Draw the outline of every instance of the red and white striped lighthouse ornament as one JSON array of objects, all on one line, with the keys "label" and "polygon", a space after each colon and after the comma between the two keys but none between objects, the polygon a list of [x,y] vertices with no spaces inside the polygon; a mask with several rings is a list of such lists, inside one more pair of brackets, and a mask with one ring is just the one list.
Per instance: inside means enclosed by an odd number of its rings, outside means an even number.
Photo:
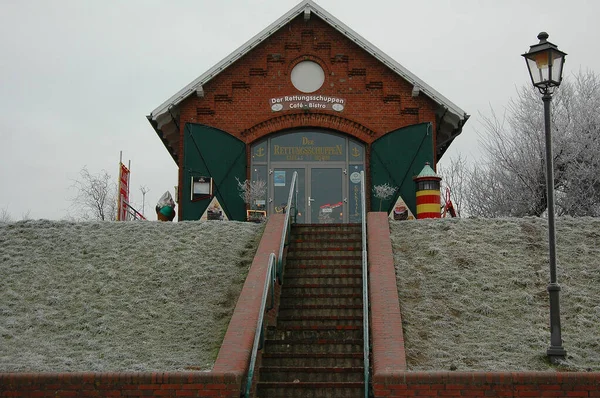
[{"label": "red and white striped lighthouse ornament", "polygon": [[431,167],[429,163],[426,163],[425,166],[419,174],[413,178],[416,184],[416,219],[435,218],[440,218],[440,185],[441,177],[439,177]]}]

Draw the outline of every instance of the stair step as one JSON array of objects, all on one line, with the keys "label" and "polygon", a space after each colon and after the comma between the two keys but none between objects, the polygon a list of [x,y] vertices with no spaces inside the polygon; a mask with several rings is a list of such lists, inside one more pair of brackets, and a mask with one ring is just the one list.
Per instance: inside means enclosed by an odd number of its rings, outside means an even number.
[{"label": "stair step", "polygon": [[296,398],[304,397],[317,398],[327,398],[331,397],[342,398],[364,397],[364,382],[257,382],[257,396],[261,398],[275,397]]},{"label": "stair step", "polygon": [[362,255],[362,247],[348,247],[332,246],[330,247],[290,247],[288,251],[288,257],[295,258],[299,257],[318,256],[334,256],[340,259],[340,252],[347,257],[356,257],[356,253]]},{"label": "stair step", "polygon": [[350,326],[340,329],[336,327],[308,328],[304,327],[273,328],[269,327],[266,335],[267,339],[276,340],[312,342],[319,341],[332,341],[336,340],[343,341],[350,339],[361,340],[363,336],[363,326]]},{"label": "stair step", "polygon": [[328,303],[334,305],[362,305],[362,299],[359,295],[359,297],[339,298],[325,298],[317,297],[295,298],[281,298],[281,305],[298,305],[296,304],[317,305]]},{"label": "stair step", "polygon": [[318,308],[321,307],[326,307],[323,305],[316,306],[317,308],[309,308],[311,307],[299,308],[293,305],[282,308],[280,306],[279,316],[284,318],[292,316],[299,318],[304,318],[314,316],[327,316],[331,317],[352,316],[361,316],[363,310],[361,305],[349,306],[329,306],[329,308]]},{"label": "stair step", "polygon": [[362,276],[342,276],[318,275],[316,276],[294,276],[288,277],[284,276],[284,284],[288,287],[298,287],[315,288],[328,286],[355,287],[362,287]]},{"label": "stair step", "polygon": [[289,316],[283,317],[279,316],[277,322],[279,328],[285,329],[286,327],[311,328],[317,329],[324,326],[330,326],[339,329],[350,326],[362,326],[363,323],[362,316]]},{"label": "stair step", "polygon": [[364,367],[298,367],[276,366],[262,366],[260,372],[261,381],[268,382],[268,381],[287,382],[359,382],[364,381]]},{"label": "stair step", "polygon": [[307,293],[298,294],[283,290],[281,294],[281,298],[349,298],[362,297],[362,294],[354,292],[352,293],[344,293],[337,291],[322,293],[311,292]]},{"label": "stair step", "polygon": [[293,260],[299,260],[305,262],[308,260],[316,260],[321,262],[328,261],[335,261],[339,262],[350,261],[362,261],[362,250],[357,250],[355,251],[349,251],[327,252],[318,251],[316,252],[312,251],[288,252],[286,259],[286,261]]},{"label": "stair step", "polygon": [[348,305],[326,304],[303,304],[291,305],[288,304],[284,305],[280,305],[280,310],[284,310],[293,309],[297,310],[316,309],[361,309],[362,311],[363,306],[358,304],[352,305]]},{"label": "stair step", "polygon": [[316,273],[310,272],[303,273],[296,275],[290,275],[286,273],[286,281],[291,280],[295,282],[298,279],[314,278],[315,279],[332,279],[353,280],[358,279],[362,280],[362,275],[358,275],[349,273],[343,273],[331,275],[327,274]]},{"label": "stair step", "polygon": [[332,241],[339,242],[355,242],[360,245],[362,245],[362,233],[340,232],[342,233],[320,233],[296,234],[290,235],[290,243],[293,244],[296,242],[328,242]]},{"label": "stair step", "polygon": [[291,321],[295,320],[310,321],[336,321],[357,320],[362,320],[362,316],[328,316],[324,315],[324,316],[317,315],[311,316],[304,316],[295,314],[291,315],[279,316],[277,320],[280,321]]},{"label": "stair step", "polygon": [[309,240],[301,239],[295,239],[290,242],[289,251],[295,250],[308,249],[313,250],[317,249],[328,250],[362,250],[362,240],[332,239]]},{"label": "stair step", "polygon": [[285,270],[299,268],[305,269],[308,268],[323,268],[334,269],[340,267],[345,267],[352,268],[357,267],[362,268],[362,257],[354,256],[350,258],[329,257],[327,258],[310,258],[306,257],[290,258],[286,258],[285,266]]},{"label": "stair step", "polygon": [[265,339],[264,353],[300,353],[304,354],[315,353],[363,353],[363,339],[349,339],[341,341],[336,339],[308,340],[281,340]]},{"label": "stair step", "polygon": [[347,268],[286,268],[285,271],[284,278],[286,281],[290,278],[305,277],[341,277],[362,278],[362,269],[359,264],[351,268],[345,267]]},{"label": "stair step", "polygon": [[280,298],[280,306],[293,305],[317,305],[321,304],[342,305],[362,305],[362,292],[360,289],[358,292],[345,294],[332,294],[331,292],[327,292],[320,294],[304,293],[306,294],[296,294],[294,295],[289,292],[284,291]]},{"label": "stair step", "polygon": [[303,285],[287,286],[287,290],[288,294],[300,295],[305,294],[326,294],[330,293],[347,294],[358,294],[360,297],[362,294],[362,285],[331,285],[327,286],[316,284],[314,285]]},{"label": "stair step", "polygon": [[358,238],[353,238],[346,235],[340,235],[340,237],[333,236],[329,235],[326,239],[318,238],[313,235],[295,235],[290,238],[290,243],[311,243],[316,242],[321,243],[325,242],[330,243],[357,243],[362,244],[362,236]]},{"label": "stair step", "polygon": [[310,272],[331,271],[350,270],[348,271],[362,270],[362,259],[358,260],[346,261],[338,261],[337,264],[328,262],[318,261],[305,261],[295,260],[287,263],[285,269],[287,273],[291,271],[298,272]]},{"label": "stair step", "polygon": [[[333,289],[350,288],[358,288],[362,289],[362,279],[355,281],[342,282],[326,283],[286,283],[283,285],[285,289],[290,288],[288,289],[301,288],[329,288]],[[357,277],[353,279],[358,279]]]},{"label": "stair step", "polygon": [[361,228],[345,230],[341,231],[333,229],[326,230],[314,229],[310,229],[300,230],[293,228],[290,236],[293,238],[307,238],[313,239],[322,238],[335,238],[339,237],[341,239],[345,238],[348,239],[357,239],[362,240],[362,232]]},{"label": "stair step", "polygon": [[357,231],[361,234],[362,228],[361,224],[296,224],[292,226],[292,234],[297,233],[304,233],[307,231],[311,231],[326,232],[333,231],[333,232],[346,231],[344,232],[350,231],[354,232]]},{"label": "stair step", "polygon": [[318,331],[329,330],[362,330],[362,322],[354,322],[354,324],[333,324],[317,323],[314,321],[310,322],[297,322],[299,324],[289,323],[278,325],[278,329],[282,331],[299,331],[314,330]]},{"label": "stair step", "polygon": [[310,366],[325,367],[335,366],[336,367],[359,367],[364,365],[364,353],[355,353],[270,353],[262,353],[262,366],[295,366],[306,367]]}]

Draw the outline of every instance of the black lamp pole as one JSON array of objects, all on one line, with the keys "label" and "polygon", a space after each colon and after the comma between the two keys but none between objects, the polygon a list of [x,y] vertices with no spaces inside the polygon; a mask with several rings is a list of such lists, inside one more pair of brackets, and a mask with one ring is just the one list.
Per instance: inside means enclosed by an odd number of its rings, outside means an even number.
[{"label": "black lamp pole", "polygon": [[557,282],[556,263],[555,219],[554,198],[554,178],[552,144],[550,111],[553,90],[561,84],[563,66],[566,54],[558,50],[557,46],[547,41],[548,33],[542,32],[537,36],[541,43],[530,46],[530,51],[524,54],[533,84],[541,92],[544,105],[546,160],[547,205],[548,221],[549,262],[550,266],[550,281],[547,287],[550,303],[550,329],[551,333],[550,346],[547,350],[547,355],[552,363],[558,363],[566,358],[566,350],[562,347],[560,312],[559,293],[561,289]]}]

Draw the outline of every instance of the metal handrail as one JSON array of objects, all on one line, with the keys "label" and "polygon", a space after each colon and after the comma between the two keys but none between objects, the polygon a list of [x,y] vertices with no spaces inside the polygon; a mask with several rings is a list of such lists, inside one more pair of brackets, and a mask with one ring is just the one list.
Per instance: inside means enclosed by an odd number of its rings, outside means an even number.
[{"label": "metal handrail", "polygon": [[252,381],[254,373],[254,369],[258,350],[262,347],[264,339],[264,318],[267,296],[270,287],[272,293],[271,296],[271,308],[273,308],[274,302],[274,292],[276,280],[275,271],[275,253],[270,253],[267,271],[267,275],[264,286],[262,296],[258,322],[255,334],[249,367],[244,397],[249,398],[252,385]]},{"label": "metal handrail", "polygon": [[365,182],[364,171],[361,171],[361,211],[362,217],[361,221],[362,237],[362,277],[363,299],[363,343],[364,365],[364,397],[368,398],[370,373],[369,375],[369,348],[370,344],[369,329],[369,318],[368,283],[367,251],[366,228],[366,221]]},{"label": "metal handrail", "polygon": [[282,280],[283,260],[283,249],[289,238],[290,220],[290,215],[292,212],[292,198],[295,189],[297,203],[298,190],[296,185],[297,177],[297,171],[293,172],[291,184],[285,211],[284,226],[282,230],[279,255],[276,259],[274,252],[270,254],[265,283],[262,296],[258,322],[253,345],[244,395],[245,398],[249,398],[250,394],[258,350],[262,348],[264,337],[264,316],[266,304],[266,300],[268,293],[270,287],[271,290],[271,302],[269,310],[274,307],[274,293],[276,280],[278,276],[281,284]]},{"label": "metal handrail", "polygon": [[280,247],[277,261],[278,261],[277,273],[280,283],[282,282],[283,268],[283,256],[284,246],[288,243],[290,226],[290,215],[292,212],[292,198],[295,189],[296,197],[296,205],[297,201],[298,190],[296,185],[297,177],[297,172],[293,171],[292,180],[290,186],[290,190],[288,196],[285,213],[284,226],[282,230]]}]

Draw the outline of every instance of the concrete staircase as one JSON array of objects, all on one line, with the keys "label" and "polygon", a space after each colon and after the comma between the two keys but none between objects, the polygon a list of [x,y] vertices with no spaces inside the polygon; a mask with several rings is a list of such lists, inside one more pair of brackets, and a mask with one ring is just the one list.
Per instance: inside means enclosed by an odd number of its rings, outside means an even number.
[{"label": "concrete staircase", "polygon": [[361,224],[329,224],[325,225],[296,225],[292,227],[280,303],[277,326],[268,328],[256,390],[256,397],[364,397],[364,391],[361,238]]}]

